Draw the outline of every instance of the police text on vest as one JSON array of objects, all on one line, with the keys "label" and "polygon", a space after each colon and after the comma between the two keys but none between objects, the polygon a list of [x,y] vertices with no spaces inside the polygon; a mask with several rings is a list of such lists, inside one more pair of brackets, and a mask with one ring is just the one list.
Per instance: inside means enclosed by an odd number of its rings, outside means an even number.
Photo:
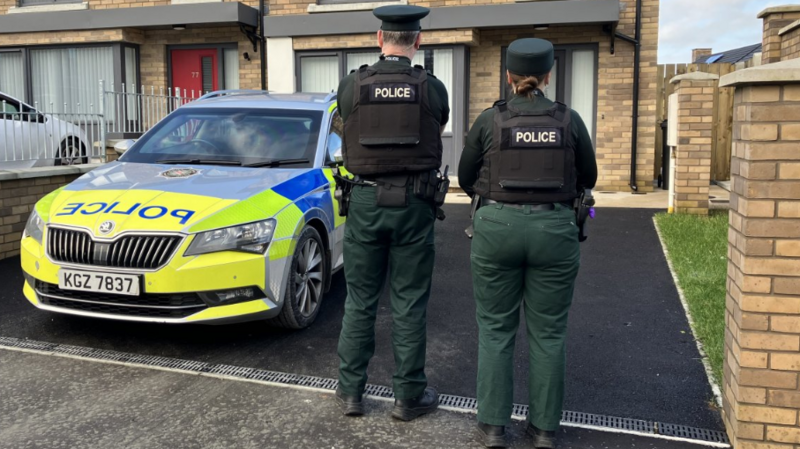
[{"label": "police text on vest", "polygon": [[534,148],[561,147],[563,140],[563,129],[556,127],[513,127],[507,130],[507,140],[509,147],[524,148]]},{"label": "police text on vest", "polygon": [[405,83],[374,83],[369,86],[369,96],[371,102],[416,102],[416,85]]}]

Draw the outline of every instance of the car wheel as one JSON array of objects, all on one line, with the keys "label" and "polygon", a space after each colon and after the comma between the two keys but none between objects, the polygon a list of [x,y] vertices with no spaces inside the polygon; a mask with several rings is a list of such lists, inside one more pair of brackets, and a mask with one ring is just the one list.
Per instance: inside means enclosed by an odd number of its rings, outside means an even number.
[{"label": "car wheel", "polygon": [[313,227],[307,226],[302,232],[298,241],[291,263],[290,271],[286,288],[283,308],[278,316],[270,321],[277,326],[292,329],[301,329],[310,325],[316,318],[323,298],[325,286],[325,280],[329,270],[329,262],[319,234]]},{"label": "car wheel", "polygon": [[55,161],[55,166],[87,164],[88,160],[85,147],[78,139],[72,138],[68,138],[62,143]]}]

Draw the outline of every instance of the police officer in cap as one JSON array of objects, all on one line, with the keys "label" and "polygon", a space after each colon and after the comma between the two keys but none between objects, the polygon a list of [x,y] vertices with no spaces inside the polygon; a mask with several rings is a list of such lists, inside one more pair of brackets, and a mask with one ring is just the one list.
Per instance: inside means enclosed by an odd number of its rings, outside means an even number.
[{"label": "police officer in cap", "polygon": [[471,249],[471,265],[479,331],[478,389],[478,431],[486,447],[506,447],[504,426],[509,423],[512,409],[514,344],[523,307],[529,350],[529,419],[527,431],[537,448],[555,448],[555,432],[560,422],[564,392],[567,318],[580,261],[579,242],[573,203],[581,188],[592,189],[597,177],[596,160],[588,130],[578,114],[564,105],[547,99],[541,89],[549,83],[555,50],[549,41],[530,38],[513,41],[507,49],[507,82],[514,93],[508,102],[500,101],[479,115],[469,132],[458,170],[460,186],[471,196],[479,195],[479,207],[473,215],[474,234]]},{"label": "police officer in cap", "polygon": [[434,225],[437,210],[428,194],[442,162],[441,133],[449,118],[448,95],[443,83],[419,66],[412,66],[411,61],[421,44],[420,20],[429,14],[429,9],[415,6],[386,6],[374,9],[374,15],[383,21],[376,38],[383,54],[374,65],[361,67],[343,79],[338,87],[338,105],[344,124],[344,165],[348,172],[357,175],[350,197],[344,245],[344,266],[348,292],[338,349],[340,359],[339,384],[336,395],[345,415],[358,416],[364,413],[362,398],[366,385],[368,363],[375,350],[374,330],[378,304],[388,273],[393,318],[392,339],[396,367],[393,379],[395,406],[392,412],[393,418],[408,421],[438,408],[438,393],[428,386],[424,369],[426,348],[426,309],[430,294],[434,257]]}]

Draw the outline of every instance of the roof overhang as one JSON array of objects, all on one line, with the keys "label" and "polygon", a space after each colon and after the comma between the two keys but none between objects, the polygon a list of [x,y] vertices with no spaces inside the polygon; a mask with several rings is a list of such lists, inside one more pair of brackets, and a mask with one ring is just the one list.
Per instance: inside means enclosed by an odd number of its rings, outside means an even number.
[{"label": "roof overhang", "polygon": [[[494,5],[446,7],[432,8],[430,15],[421,21],[423,31],[468,28],[483,28],[529,26],[538,24],[555,25],[578,24],[603,24],[619,22],[620,6],[619,0],[560,0],[558,1],[535,1]],[[265,17],[265,37],[294,37],[345,34],[375,33],[378,29],[380,23],[373,15],[371,11],[269,16]]]},{"label": "roof overhang", "polygon": [[142,28],[181,25],[210,25],[230,23],[237,23],[256,27],[258,23],[258,10],[239,2],[215,2],[192,4],[96,10],[89,10],[0,15],[0,34],[104,29],[121,28]]}]

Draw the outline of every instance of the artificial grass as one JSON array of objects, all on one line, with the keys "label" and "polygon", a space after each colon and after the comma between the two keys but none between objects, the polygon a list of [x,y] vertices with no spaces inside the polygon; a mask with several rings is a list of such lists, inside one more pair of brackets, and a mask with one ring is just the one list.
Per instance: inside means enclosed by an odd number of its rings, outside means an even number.
[{"label": "artificial grass", "polygon": [[700,340],[708,357],[714,377],[718,385],[722,385],[723,375],[724,341],[725,331],[725,302],[726,297],[728,216],[727,211],[716,211],[708,217],[672,214],[656,214],[657,224],[667,248],[670,260],[686,299],[694,325],[696,337]]}]

